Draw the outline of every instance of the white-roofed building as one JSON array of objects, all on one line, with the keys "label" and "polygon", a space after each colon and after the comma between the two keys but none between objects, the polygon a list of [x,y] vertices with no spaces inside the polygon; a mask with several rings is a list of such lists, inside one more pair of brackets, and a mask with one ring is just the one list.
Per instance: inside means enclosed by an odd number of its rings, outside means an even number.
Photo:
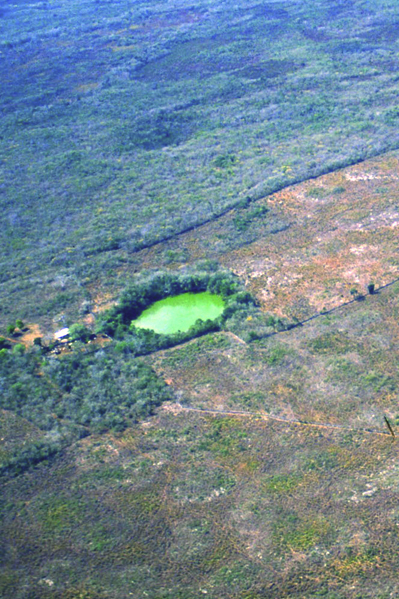
[{"label": "white-roofed building", "polygon": [[70,331],[69,328],[66,327],[54,333],[54,339],[59,341],[66,340],[69,336]]}]

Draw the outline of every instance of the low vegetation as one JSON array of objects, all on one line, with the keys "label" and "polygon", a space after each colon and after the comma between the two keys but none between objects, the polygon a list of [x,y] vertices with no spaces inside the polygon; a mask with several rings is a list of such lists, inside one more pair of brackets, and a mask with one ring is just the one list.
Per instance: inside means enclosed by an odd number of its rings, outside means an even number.
[{"label": "low vegetation", "polygon": [[[299,599],[385,599],[398,596],[398,465],[395,435],[398,424],[399,272],[397,257],[399,144],[397,94],[399,8],[395,0],[316,0],[219,2],[195,0],[166,3],[93,0],[17,1],[1,5],[0,254],[0,596],[21,599]],[[207,290],[222,295],[226,309],[216,321],[198,322],[185,334],[164,336],[131,327],[131,321],[150,303],[171,294]],[[54,332],[69,327],[69,341],[54,341]]]}]

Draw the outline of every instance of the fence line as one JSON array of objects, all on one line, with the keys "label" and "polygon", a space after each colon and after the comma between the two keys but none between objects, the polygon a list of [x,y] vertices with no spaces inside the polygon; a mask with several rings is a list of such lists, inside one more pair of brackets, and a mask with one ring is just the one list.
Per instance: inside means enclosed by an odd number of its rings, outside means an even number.
[{"label": "fence line", "polygon": [[349,427],[342,425],[326,423],[309,422],[301,419],[291,419],[283,417],[274,416],[263,412],[247,412],[231,410],[220,410],[201,408],[197,408],[189,406],[185,406],[180,403],[173,404],[178,407],[179,411],[188,411],[206,414],[226,416],[252,417],[265,420],[270,420],[298,426],[307,426],[319,428],[324,428],[338,430],[387,436],[392,436],[390,432],[382,430],[362,427],[358,428]]}]

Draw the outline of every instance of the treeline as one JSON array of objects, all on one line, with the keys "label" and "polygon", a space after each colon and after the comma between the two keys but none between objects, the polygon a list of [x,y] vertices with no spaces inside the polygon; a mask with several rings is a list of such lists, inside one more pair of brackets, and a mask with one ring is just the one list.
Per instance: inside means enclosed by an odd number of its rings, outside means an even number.
[{"label": "treeline", "polygon": [[[250,309],[257,310],[255,301],[245,289],[237,277],[229,271],[205,272],[206,271],[180,274],[156,272],[140,278],[123,293],[118,304],[104,314],[98,328],[99,333],[106,334],[118,340],[115,351],[140,355],[172,346],[213,331],[221,330],[236,313]],[[149,330],[138,328],[132,323],[146,307],[157,301],[167,297],[189,292],[196,293],[206,291],[221,296],[226,304],[221,316],[213,320],[198,320],[188,331],[167,335],[159,334]]]}]

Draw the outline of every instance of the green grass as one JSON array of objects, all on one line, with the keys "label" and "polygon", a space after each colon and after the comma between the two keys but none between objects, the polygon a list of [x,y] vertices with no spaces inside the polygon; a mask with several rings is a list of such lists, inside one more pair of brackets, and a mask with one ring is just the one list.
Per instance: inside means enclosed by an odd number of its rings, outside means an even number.
[{"label": "green grass", "polygon": [[343,333],[336,331],[323,334],[309,342],[309,348],[312,353],[329,354],[329,353],[336,354],[346,353],[357,346]]},{"label": "green grass", "polygon": [[278,475],[275,475],[267,479],[262,482],[262,487],[267,491],[273,494],[282,495],[287,494],[294,490],[300,484],[302,479],[301,475],[295,474],[282,474]]},{"label": "green grass", "polygon": [[304,551],[308,550],[322,539],[329,531],[330,526],[325,518],[319,517],[313,521],[302,521],[294,514],[286,514],[282,520],[275,523],[273,533],[274,543],[286,550],[300,551]]}]

